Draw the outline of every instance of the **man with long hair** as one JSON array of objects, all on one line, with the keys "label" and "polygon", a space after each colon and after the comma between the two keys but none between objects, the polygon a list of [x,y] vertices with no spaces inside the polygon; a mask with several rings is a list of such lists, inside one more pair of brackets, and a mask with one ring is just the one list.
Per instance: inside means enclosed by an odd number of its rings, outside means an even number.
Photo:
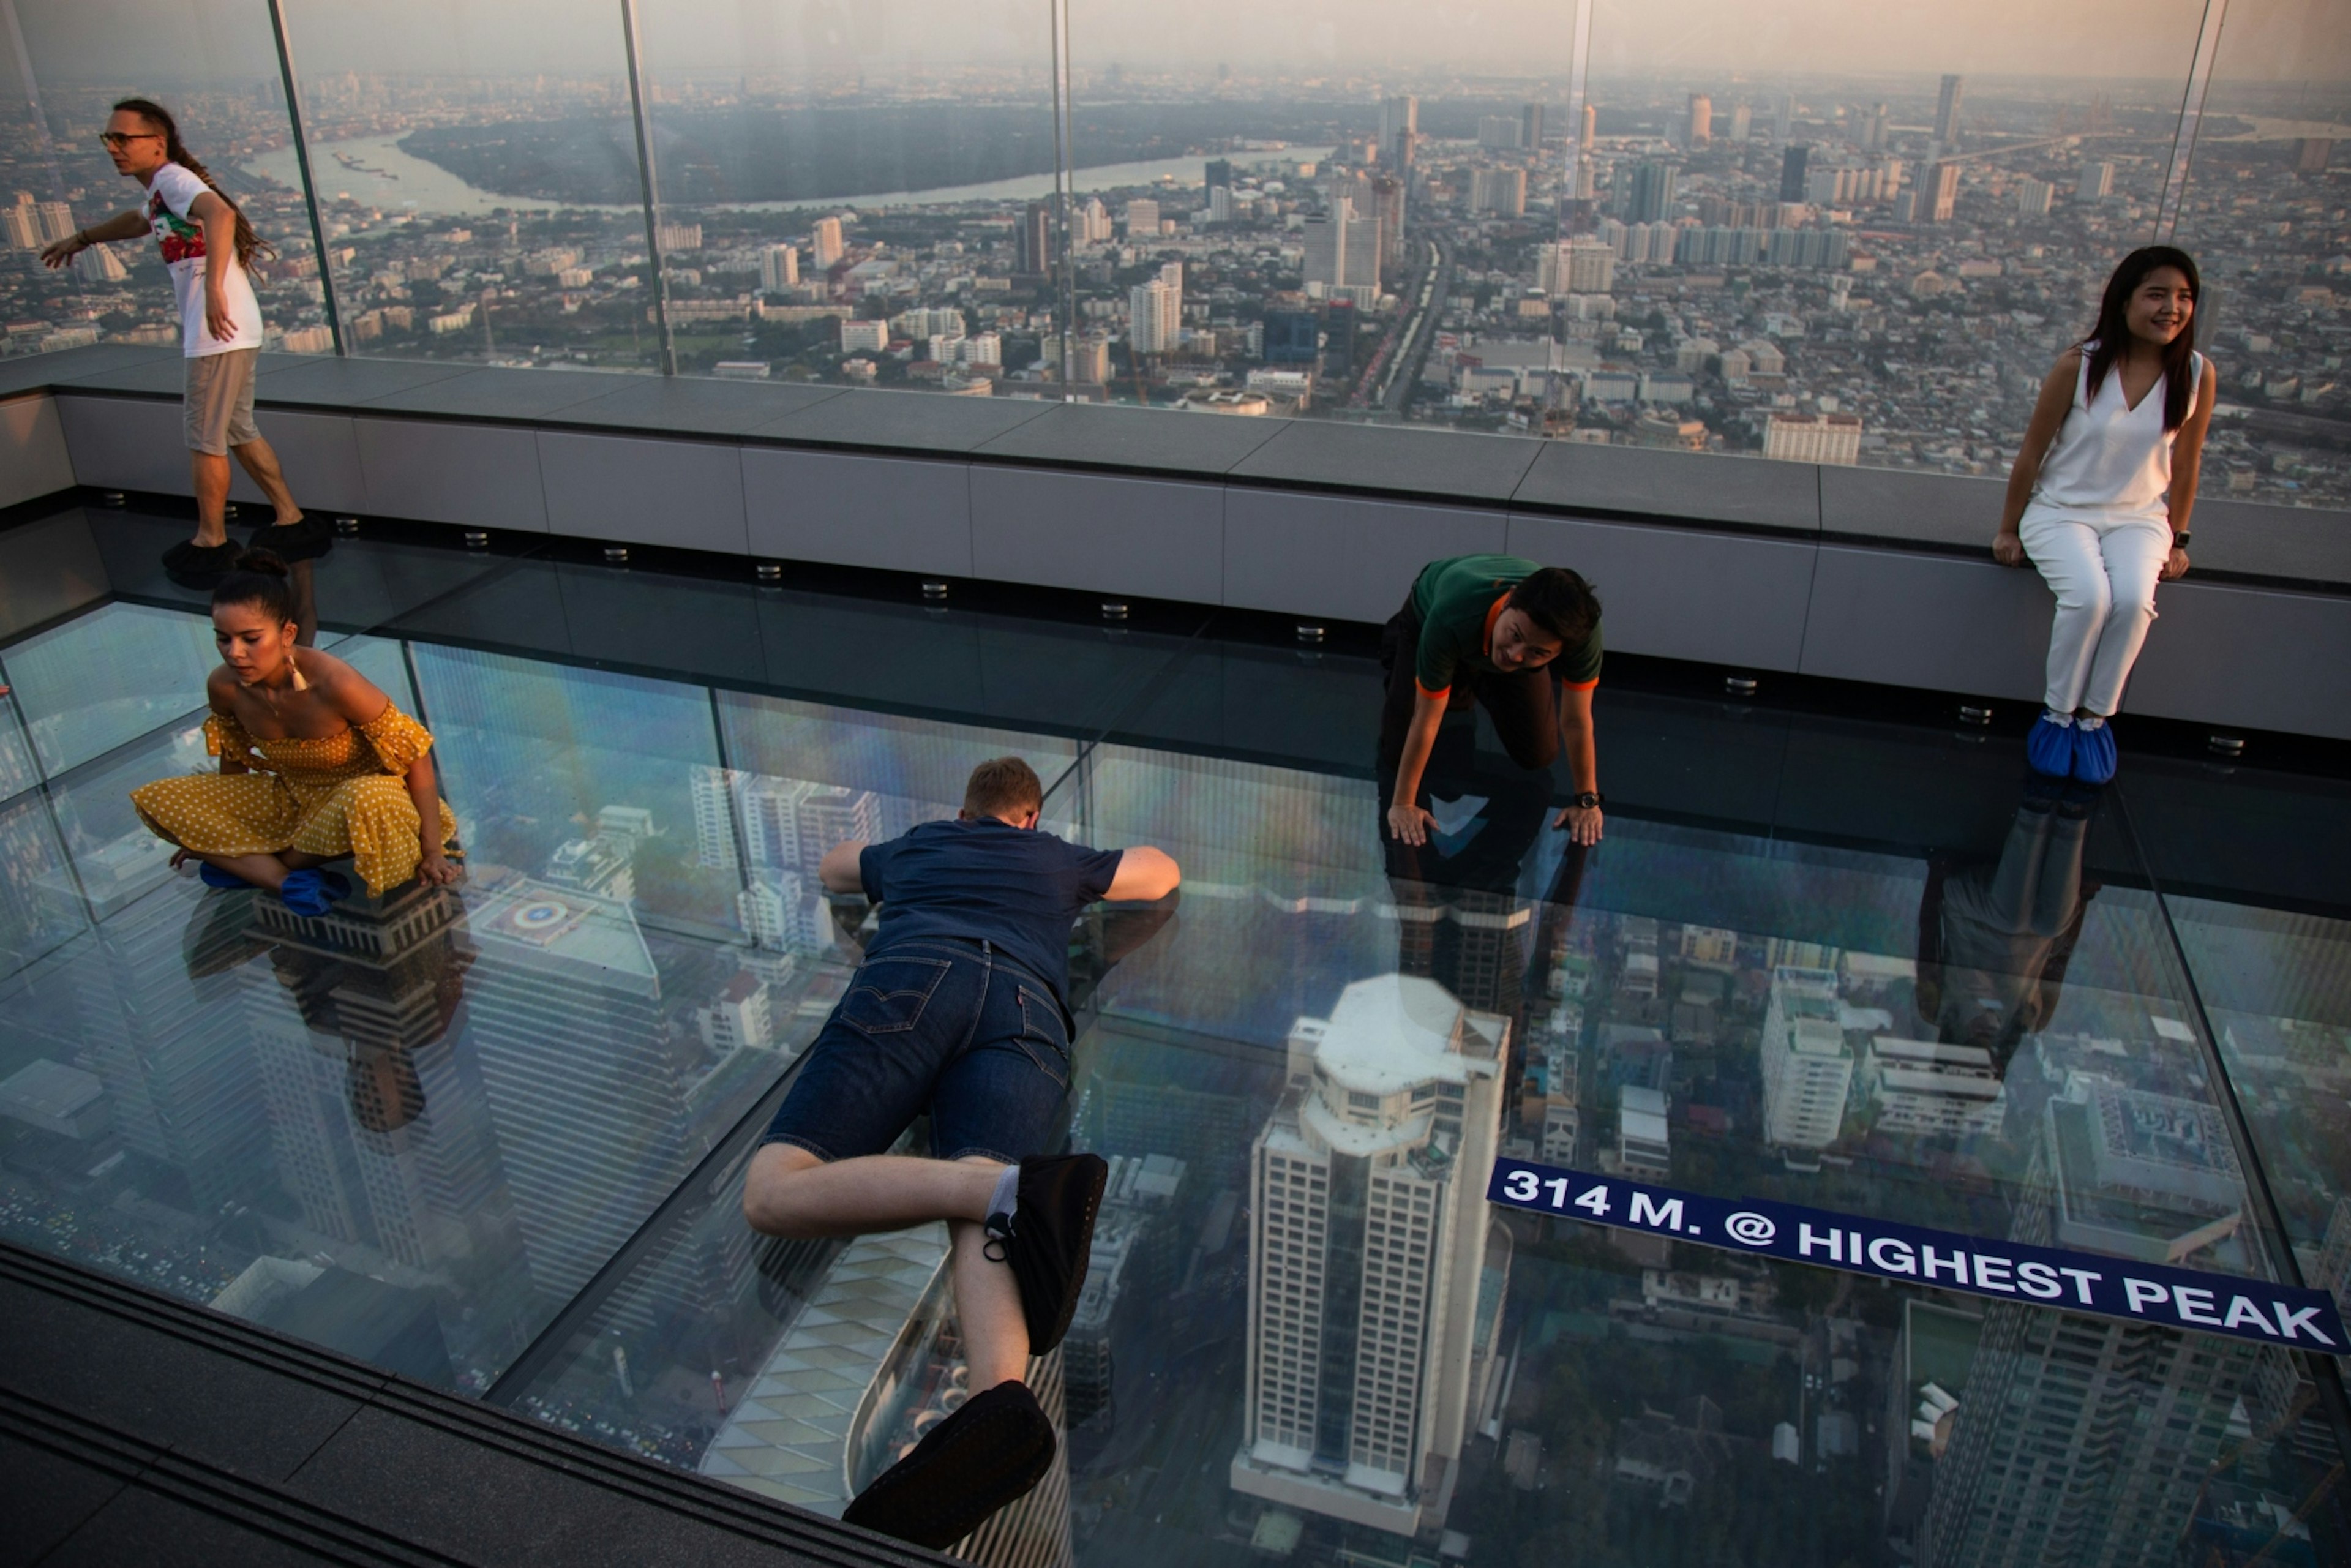
[{"label": "man with long hair", "polygon": [[225,574],[240,551],[225,538],[225,515],[233,455],[273,504],[277,515],[263,541],[290,562],[322,555],[332,541],[322,519],[307,518],[293,498],[276,455],[253,421],[254,381],[265,331],[248,271],[256,256],[275,254],[202,163],[186,149],[172,114],[153,100],[132,97],[117,102],[100,139],[118,172],[141,183],[147,194],[143,203],[47,246],[41,259],[52,268],[63,267],[87,246],[153,234],[172,282],[182,321],[185,363],[184,426],[198,509],[197,535],[167,551],[163,564],[177,577]]}]

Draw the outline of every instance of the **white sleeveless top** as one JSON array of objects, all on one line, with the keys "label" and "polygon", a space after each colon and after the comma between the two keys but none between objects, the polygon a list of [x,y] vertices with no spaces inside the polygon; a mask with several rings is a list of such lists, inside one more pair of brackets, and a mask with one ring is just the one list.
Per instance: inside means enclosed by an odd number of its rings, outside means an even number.
[{"label": "white sleeveless top", "polygon": [[[2035,498],[2063,507],[2092,509],[2123,517],[2167,517],[2174,432],[2164,429],[2165,382],[2158,381],[2134,409],[2128,405],[2118,364],[2111,367],[2094,399],[2086,390],[2092,346],[2085,346],[2077,375],[2074,400],[2042,465],[2034,490]],[[2204,362],[2201,354],[2190,353],[2190,373],[2200,387]]]}]

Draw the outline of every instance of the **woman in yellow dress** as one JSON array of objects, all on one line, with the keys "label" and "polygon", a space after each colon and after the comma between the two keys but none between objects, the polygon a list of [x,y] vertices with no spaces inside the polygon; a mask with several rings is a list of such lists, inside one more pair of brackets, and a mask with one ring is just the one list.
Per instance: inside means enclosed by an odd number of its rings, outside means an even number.
[{"label": "woman in yellow dress", "polygon": [[217,887],[256,886],[274,892],[298,915],[322,915],[350,886],[346,879],[322,867],[348,857],[372,896],[416,879],[435,886],[452,883],[459,873],[447,853],[456,836],[454,819],[438,794],[430,734],[356,670],[329,653],[300,646],[287,567],[268,550],[246,550],[212,595],[212,617],[224,663],[207,680],[206,749],[220,758],[219,773],[161,779],[132,791],[132,803],[150,830],[180,847],[172,866],[198,860],[204,882]]}]

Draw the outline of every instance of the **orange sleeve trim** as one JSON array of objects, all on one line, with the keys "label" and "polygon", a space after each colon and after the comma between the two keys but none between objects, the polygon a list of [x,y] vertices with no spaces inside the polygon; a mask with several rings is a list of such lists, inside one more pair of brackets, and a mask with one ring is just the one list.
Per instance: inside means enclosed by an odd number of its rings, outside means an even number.
[{"label": "orange sleeve trim", "polygon": [[1449,695],[1450,686],[1432,690],[1420,684],[1416,676],[1415,683],[1416,690],[1423,696],[1433,700],[1445,698]]},{"label": "orange sleeve trim", "polygon": [[1583,691],[1594,689],[1599,683],[1597,677],[1583,682],[1562,682],[1564,688],[1569,690]]}]

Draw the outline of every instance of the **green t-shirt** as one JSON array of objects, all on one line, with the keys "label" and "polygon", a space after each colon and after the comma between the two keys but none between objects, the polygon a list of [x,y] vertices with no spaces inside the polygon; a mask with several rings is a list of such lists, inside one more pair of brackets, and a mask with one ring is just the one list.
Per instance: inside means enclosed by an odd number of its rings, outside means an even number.
[{"label": "green t-shirt", "polygon": [[[1489,654],[1489,628],[1509,591],[1540,568],[1537,562],[1506,555],[1482,554],[1437,560],[1424,569],[1413,589],[1413,603],[1421,623],[1414,672],[1420,689],[1434,697],[1449,690],[1458,668],[1489,674],[1498,673]],[[1582,643],[1564,646],[1551,665],[1569,687],[1583,688],[1597,685],[1604,646],[1597,620]]]}]

